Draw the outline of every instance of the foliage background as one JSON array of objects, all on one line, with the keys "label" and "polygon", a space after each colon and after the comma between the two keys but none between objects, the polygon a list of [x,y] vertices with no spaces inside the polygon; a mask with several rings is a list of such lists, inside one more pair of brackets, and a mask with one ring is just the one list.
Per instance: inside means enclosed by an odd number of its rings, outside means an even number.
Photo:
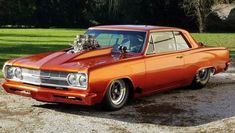
[{"label": "foliage background", "polygon": [[[86,28],[90,26],[108,24],[134,24],[157,25],[163,25],[179,27],[188,29],[196,31],[198,29],[195,17],[187,15],[182,7],[182,2],[186,0],[0,0],[0,27],[26,27],[47,28],[52,27],[75,28]],[[221,30],[230,31],[235,31],[235,28],[228,27],[224,26],[219,27],[214,25],[212,28],[209,26],[208,30],[213,31]],[[211,4],[226,4],[233,3],[235,0],[209,0]],[[212,20],[216,20],[213,17]],[[218,23],[223,23],[222,21]],[[196,1],[198,0],[191,0]]]}]

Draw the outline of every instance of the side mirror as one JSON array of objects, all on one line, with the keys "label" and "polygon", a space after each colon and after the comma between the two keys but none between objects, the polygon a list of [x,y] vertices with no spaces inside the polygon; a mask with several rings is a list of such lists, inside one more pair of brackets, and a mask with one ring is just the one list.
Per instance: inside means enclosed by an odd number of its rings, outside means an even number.
[{"label": "side mirror", "polygon": [[120,52],[120,53],[124,54],[122,53],[127,53],[126,49],[127,51],[127,47],[125,46],[119,46],[118,48]]},{"label": "side mirror", "polygon": [[204,47],[206,46],[207,45],[201,42],[198,42],[199,45],[203,47]]}]

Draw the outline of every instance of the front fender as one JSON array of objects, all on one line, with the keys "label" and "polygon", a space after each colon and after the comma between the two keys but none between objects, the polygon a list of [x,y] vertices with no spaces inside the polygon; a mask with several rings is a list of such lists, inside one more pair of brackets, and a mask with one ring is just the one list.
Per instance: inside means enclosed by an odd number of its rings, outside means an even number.
[{"label": "front fender", "polygon": [[120,63],[106,66],[98,68],[93,69],[89,71],[89,87],[91,92],[96,93],[100,93],[104,96],[111,82],[117,79],[128,79],[132,82],[133,88],[140,87],[141,87],[144,85],[145,75],[145,66],[144,61],[138,60],[137,61],[127,62]]}]

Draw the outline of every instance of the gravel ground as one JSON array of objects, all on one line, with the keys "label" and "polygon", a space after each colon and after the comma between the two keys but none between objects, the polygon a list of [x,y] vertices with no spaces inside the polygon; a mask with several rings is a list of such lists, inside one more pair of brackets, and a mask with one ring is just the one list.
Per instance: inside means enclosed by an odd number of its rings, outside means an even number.
[{"label": "gravel ground", "polygon": [[213,133],[218,132],[235,132],[235,67],[230,67],[227,72],[216,75],[212,77],[208,85],[204,88],[200,90],[194,90],[187,88],[182,88],[148,97],[135,100],[119,111],[111,112],[104,111],[101,106],[79,106],[75,105],[53,104],[44,103],[36,101],[30,98],[7,94],[0,87],[0,132],[80,132],[160,132],[209,132]]}]

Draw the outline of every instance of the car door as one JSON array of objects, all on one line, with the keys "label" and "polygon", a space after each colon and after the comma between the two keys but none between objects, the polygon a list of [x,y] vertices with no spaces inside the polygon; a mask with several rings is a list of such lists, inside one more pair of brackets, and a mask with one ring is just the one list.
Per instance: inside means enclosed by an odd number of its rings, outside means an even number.
[{"label": "car door", "polygon": [[149,42],[145,59],[146,71],[146,85],[147,91],[157,91],[160,89],[166,89],[180,86],[182,84],[183,76],[183,67],[184,65],[183,56],[181,52],[177,52],[177,47],[175,42],[174,32],[170,31],[158,32],[150,33],[150,38]]},{"label": "car door", "polygon": [[194,53],[193,55],[192,52],[193,50],[191,49],[192,47],[189,42],[184,35],[185,34],[183,34],[179,31],[174,31],[174,35],[176,44],[177,51],[181,53],[183,56],[184,64],[184,68],[183,68],[184,70],[182,74],[182,77],[184,77],[184,80],[183,85],[187,85],[191,84],[192,80],[193,77],[194,79],[194,72],[195,72],[197,67],[195,66],[193,62],[197,62],[197,56],[196,58]]}]

